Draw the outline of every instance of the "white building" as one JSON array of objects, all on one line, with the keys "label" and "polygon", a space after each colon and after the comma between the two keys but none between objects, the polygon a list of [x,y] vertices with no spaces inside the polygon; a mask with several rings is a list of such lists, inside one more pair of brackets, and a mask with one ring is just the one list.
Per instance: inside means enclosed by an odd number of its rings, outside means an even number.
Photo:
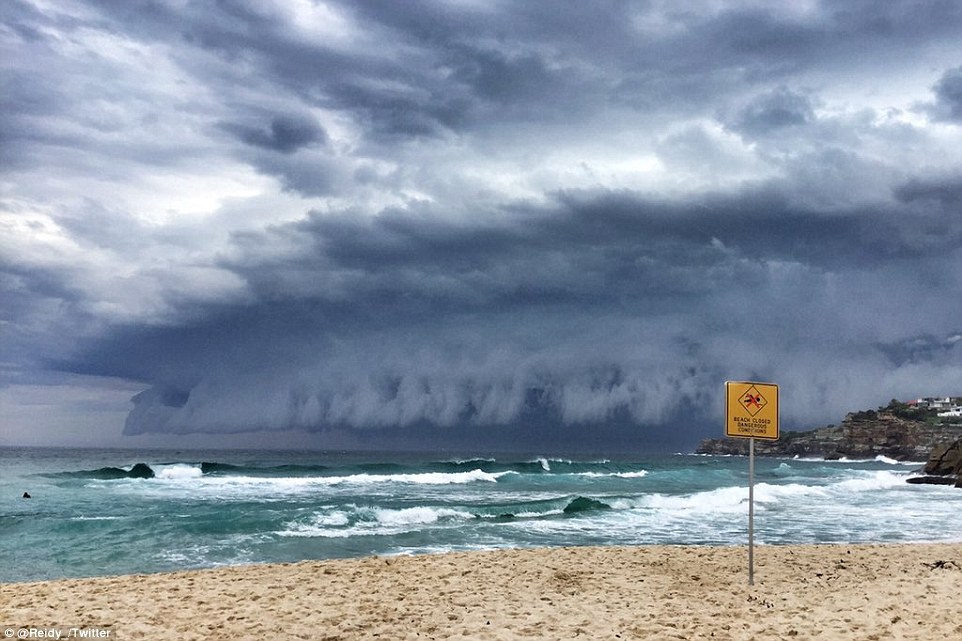
[{"label": "white building", "polygon": [[962,417],[962,406],[953,406],[949,410],[936,413],[938,417]]},{"label": "white building", "polygon": [[918,408],[923,409],[950,410],[957,406],[954,405],[951,397],[927,397],[917,399],[914,403]]}]

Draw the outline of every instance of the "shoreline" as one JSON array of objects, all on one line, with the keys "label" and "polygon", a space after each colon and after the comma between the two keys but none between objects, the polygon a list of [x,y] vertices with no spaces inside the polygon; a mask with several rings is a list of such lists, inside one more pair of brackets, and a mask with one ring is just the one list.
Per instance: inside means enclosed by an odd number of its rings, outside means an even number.
[{"label": "shoreline", "polygon": [[274,636],[333,640],[378,637],[388,639],[616,639],[672,638],[687,639],[921,639],[962,637],[962,622],[958,621],[957,593],[962,574],[962,543],[767,545],[755,547],[755,586],[747,585],[747,546],[701,546],[577,547],[516,549],[235,566],[164,573],[0,584],[0,624],[6,627],[65,630],[72,628],[108,631],[108,638],[259,639]]}]

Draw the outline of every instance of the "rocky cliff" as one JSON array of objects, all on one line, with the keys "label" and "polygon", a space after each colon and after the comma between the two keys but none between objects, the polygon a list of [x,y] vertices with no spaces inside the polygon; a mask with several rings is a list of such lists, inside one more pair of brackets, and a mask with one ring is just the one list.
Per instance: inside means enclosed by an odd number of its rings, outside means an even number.
[{"label": "rocky cliff", "polygon": [[[902,461],[927,461],[934,448],[950,444],[962,437],[962,425],[934,425],[921,420],[912,420],[897,416],[892,411],[869,411],[849,413],[839,426],[829,426],[809,431],[783,432],[777,441],[755,440],[755,454],[761,456],[793,456],[833,459],[845,458],[868,459],[883,456]],[[749,440],[740,438],[704,439],[695,452],[701,454],[747,455]]]}]

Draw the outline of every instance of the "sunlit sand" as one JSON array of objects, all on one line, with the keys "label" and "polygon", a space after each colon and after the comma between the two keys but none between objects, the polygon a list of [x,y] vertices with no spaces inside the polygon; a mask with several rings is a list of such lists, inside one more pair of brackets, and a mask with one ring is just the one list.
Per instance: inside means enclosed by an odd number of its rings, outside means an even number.
[{"label": "sunlit sand", "polygon": [[755,586],[748,586],[746,548],[681,546],[565,548],[464,553],[247,566],[161,574],[0,585],[0,624],[16,628],[94,628],[107,630],[117,639],[609,639],[962,639],[962,623],[958,616],[958,588],[962,574],[962,543],[954,544],[773,546],[756,547]]}]

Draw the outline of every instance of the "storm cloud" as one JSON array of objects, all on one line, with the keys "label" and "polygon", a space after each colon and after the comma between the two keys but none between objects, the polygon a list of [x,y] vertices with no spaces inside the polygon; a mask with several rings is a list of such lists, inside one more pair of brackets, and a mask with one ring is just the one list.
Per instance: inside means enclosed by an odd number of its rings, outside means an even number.
[{"label": "storm cloud", "polygon": [[811,427],[896,397],[962,393],[962,152],[958,88],[962,57],[962,11],[944,3],[799,3],[781,6],[747,1],[672,4],[616,2],[563,6],[540,3],[378,2],[79,3],[64,7],[18,0],[3,7],[0,291],[4,300],[0,379],[7,404],[23,386],[48,385],[53,399],[67,381],[117,381],[118,390],[141,386],[112,427],[129,435],[305,431],[321,446],[344,434],[367,443],[593,444],[670,443],[682,447],[717,431],[725,379],[764,379],[781,384],[786,426]]}]

